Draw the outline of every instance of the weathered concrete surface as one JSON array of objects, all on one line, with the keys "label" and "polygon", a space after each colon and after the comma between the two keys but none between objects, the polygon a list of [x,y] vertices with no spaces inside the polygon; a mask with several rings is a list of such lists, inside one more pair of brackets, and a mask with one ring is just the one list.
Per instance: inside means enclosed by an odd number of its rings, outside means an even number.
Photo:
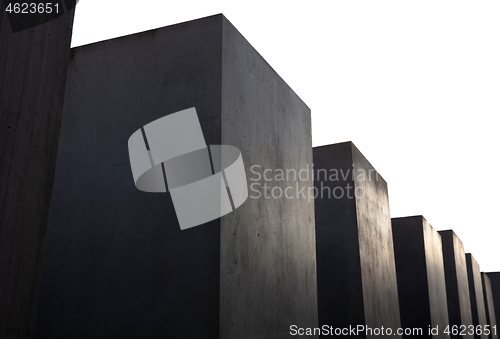
[{"label": "weathered concrete surface", "polygon": [[[444,264],[446,284],[447,301],[450,326],[468,326],[473,325],[469,292],[467,273],[467,268],[463,243],[460,240],[452,230],[446,230],[444,231],[438,231],[442,239]],[[473,335],[467,334],[463,336],[457,336],[451,335],[452,338],[468,338],[473,339]]]},{"label": "weathered concrete surface", "polygon": [[[392,218],[392,225],[398,286],[401,323],[403,328],[420,328],[424,329],[423,335],[418,337],[429,338],[449,338],[448,334],[444,333],[445,328],[449,325],[446,295],[446,288],[441,237],[435,229],[421,216]],[[438,327],[438,335],[430,335],[427,330],[429,326]]]},{"label": "weathered concrete surface", "polygon": [[[313,202],[302,199],[249,199],[233,213],[206,224],[181,231],[169,194],[144,193],[135,188],[129,163],[127,141],[130,135],[145,124],[163,116],[191,107],[196,107],[207,144],[230,144],[241,149],[248,179],[252,176],[248,167],[253,164],[276,168],[301,168],[312,162],[310,110],[232,26],[222,15],[210,17],[76,48],[72,54],[51,211],[37,327],[38,338],[287,338],[290,325],[317,326],[317,315]],[[310,180],[299,184],[312,185]]]},{"label": "weathered concrete surface", "polygon": [[490,325],[490,329],[497,328],[497,332],[493,331],[489,334],[488,338],[493,339],[498,339],[498,330],[496,318],[495,313],[495,306],[492,292],[491,283],[490,279],[486,273],[482,272],[481,274],[482,280],[483,292],[485,307],[486,314],[487,324]]},{"label": "weathered concrete surface", "polygon": [[[380,327],[396,329],[400,326],[400,322],[392,231],[386,183],[351,142],[313,148],[315,186],[318,191],[318,196],[315,201],[318,280],[318,302],[320,326],[325,324],[337,327],[346,327],[364,324],[372,328]],[[359,176],[362,172],[366,174],[364,178]],[[328,172],[325,178],[323,169]],[[354,195],[355,189],[358,194]]]},{"label": "weathered concrete surface", "polygon": [[[486,274],[487,276],[490,280],[492,296],[494,306],[495,314],[495,319],[500,319],[500,272],[487,272]],[[497,325],[497,336],[499,331],[498,327]],[[497,324],[498,325],[498,321]]]},{"label": "weathered concrete surface", "polygon": [[[482,284],[481,273],[479,265],[475,259],[470,253],[466,253],[466,258],[467,270],[469,289],[471,308],[473,323],[475,327],[480,326],[481,329],[485,329],[485,325],[487,324],[485,307]],[[479,335],[477,330],[473,336],[477,339],[481,338],[486,339],[489,337],[484,334]]]},{"label": "weathered concrete surface", "polygon": [[[70,45],[73,20],[73,11],[47,23],[15,33],[12,31],[4,4],[0,1],[0,267],[0,338],[29,338],[33,336],[42,264],[42,259],[56,159],[57,147],[70,52]],[[21,17],[18,23],[22,24],[24,19]]]},{"label": "weathered concrete surface", "polygon": [[[317,293],[314,212],[313,199],[298,195],[291,198],[252,199],[257,196],[250,191],[250,199],[234,213],[221,219],[221,264],[220,271],[221,297],[220,312],[220,338],[289,338],[289,326],[309,327],[317,325]],[[223,18],[221,143],[233,145],[242,150],[247,167],[257,165],[262,169],[307,169],[312,167],[312,144],[310,110],[229,22]],[[269,186],[280,187],[283,191],[290,186],[299,185],[299,189],[313,187],[313,178],[311,174],[306,180],[272,181]],[[248,171],[247,178],[256,177]]]}]

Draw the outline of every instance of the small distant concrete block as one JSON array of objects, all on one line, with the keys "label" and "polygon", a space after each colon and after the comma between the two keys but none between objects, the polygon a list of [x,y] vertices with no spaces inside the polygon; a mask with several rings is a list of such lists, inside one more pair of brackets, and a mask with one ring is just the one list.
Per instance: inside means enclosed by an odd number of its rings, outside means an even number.
[{"label": "small distant concrete block", "polygon": [[[483,288],[481,278],[481,274],[479,265],[473,256],[469,253],[466,253],[466,259],[469,289],[472,317],[474,326],[480,326],[481,329],[485,329],[485,325],[487,324],[486,315],[483,292]],[[477,339],[486,339],[489,337],[484,334],[479,335],[477,330],[473,336]]]},{"label": "small distant concrete block", "polygon": [[338,327],[347,327],[365,324],[371,328],[390,328],[395,330],[400,327],[400,320],[394,252],[387,186],[385,181],[351,142],[313,148],[313,154],[316,195],[315,203],[318,281],[318,304],[320,325],[328,325]]},{"label": "small distant concrete block", "polygon": [[[438,231],[441,236],[443,248],[443,254],[445,274],[448,310],[450,327],[468,326],[473,325],[469,289],[468,282],[466,261],[463,243],[461,241],[452,230]],[[451,335],[451,338],[465,338],[474,339],[473,335],[466,334],[464,335]]]},{"label": "small distant concrete block", "polygon": [[[392,223],[396,265],[402,328],[424,328],[422,338],[450,338],[444,331],[449,324],[446,296],[446,290],[441,235],[421,216],[410,216],[412,217],[393,218]],[[429,334],[428,327],[437,328],[437,335]]]},{"label": "small distant concrete block", "polygon": [[483,291],[485,307],[487,323],[490,326],[491,332],[488,336],[488,338],[493,339],[498,339],[498,331],[496,318],[494,301],[492,291],[491,283],[490,279],[486,273],[482,272],[481,275],[482,279]]},{"label": "small distant concrete block", "polygon": [[[495,319],[500,319],[500,272],[487,272],[486,274],[490,281],[491,286],[492,298],[494,306],[495,315]],[[497,327],[497,336],[499,331]]]}]

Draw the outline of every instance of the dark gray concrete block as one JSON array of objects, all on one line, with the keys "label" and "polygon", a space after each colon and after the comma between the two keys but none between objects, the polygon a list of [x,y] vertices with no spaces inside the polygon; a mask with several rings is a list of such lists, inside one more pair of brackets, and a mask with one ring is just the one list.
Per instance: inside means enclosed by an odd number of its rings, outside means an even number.
[{"label": "dark gray concrete block", "polygon": [[42,260],[56,160],[57,148],[70,53],[70,45],[74,11],[32,28],[26,14],[19,14],[16,23],[27,29],[14,33],[5,9],[4,2],[0,1],[0,188],[0,338],[33,338],[42,264]]},{"label": "dark gray concrete block", "polygon": [[[495,319],[500,319],[500,272],[487,272],[486,274],[487,276],[490,280],[491,287],[491,291],[495,314]],[[497,325],[496,333],[498,336],[500,330]]]},{"label": "dark gray concrete block", "polygon": [[[447,299],[449,319],[450,326],[460,327],[473,325],[471,310],[467,272],[467,268],[463,243],[460,240],[452,230],[438,231],[442,239]],[[451,335],[452,338],[468,338],[472,339],[475,336],[468,334],[462,336],[458,335],[457,336]]]},{"label": "dark gray concrete block", "polygon": [[[241,149],[248,179],[252,176],[249,166],[258,164],[265,168],[302,168],[312,163],[310,110],[221,14],[201,19],[76,48],[72,52],[52,203],[37,325],[37,337],[42,338],[288,338],[290,325],[309,327],[317,325],[316,269],[313,202],[306,199],[249,199],[234,212],[206,224],[181,231],[169,193],[142,193],[134,187],[126,140],[140,127],[160,117],[195,106],[207,144],[229,144]],[[310,179],[299,184],[305,187],[313,185]]]},{"label": "dark gray concrete block", "polygon": [[[470,253],[466,253],[466,259],[468,280],[472,317],[474,326],[478,326],[484,330],[487,323],[481,276],[481,273],[479,265],[475,259]],[[476,339],[487,339],[488,337],[483,330],[473,332]]]},{"label": "dark gray concrete block", "polygon": [[[493,339],[498,339],[498,331],[495,313],[495,307],[493,299],[492,289],[491,286],[491,282],[487,274],[483,272],[481,272],[483,291],[484,302],[485,306],[486,318],[487,323],[490,327],[491,332],[488,336],[488,338]],[[491,329],[497,329],[496,330]]]},{"label": "dark gray concrete block", "polygon": [[[315,185],[318,195],[315,200],[318,282],[318,304],[320,325],[328,325],[336,327],[346,327],[366,324],[370,328],[382,327],[396,330],[400,325],[399,308],[391,222],[387,189],[387,184],[351,142],[313,148]],[[360,176],[364,171],[365,177]]]},{"label": "dark gray concrete block", "polygon": [[[421,216],[392,218],[392,225],[400,307],[401,323],[403,328],[420,328],[425,329],[421,337],[428,338],[450,338],[444,331],[449,324],[446,296],[446,288],[441,237],[435,229]],[[431,335],[428,331],[429,327],[438,328],[437,335]],[[413,336],[403,336],[408,338]]]}]

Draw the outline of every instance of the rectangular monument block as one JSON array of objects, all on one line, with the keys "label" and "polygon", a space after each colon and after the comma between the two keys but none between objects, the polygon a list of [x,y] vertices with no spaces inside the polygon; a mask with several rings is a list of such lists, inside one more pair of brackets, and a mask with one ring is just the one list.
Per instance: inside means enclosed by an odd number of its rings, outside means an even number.
[{"label": "rectangular monument block", "polygon": [[498,339],[498,331],[495,312],[495,306],[492,291],[491,282],[489,277],[486,273],[482,272],[481,275],[482,279],[483,291],[485,307],[487,323],[490,327],[491,332],[488,336],[488,338],[493,339]]},{"label": "rectangular monument block", "polygon": [[[229,22],[221,14],[201,19],[76,48],[72,52],[52,203],[37,325],[38,338],[288,338],[291,324],[301,327],[317,327],[317,310],[314,211],[313,202],[305,197],[274,199],[248,197],[240,207],[222,217],[199,226],[181,230],[170,193],[146,193],[135,188],[127,144],[131,135],[150,122],[195,106],[206,145],[235,145],[241,152],[247,179],[251,177],[250,166],[299,170],[312,164],[310,110]],[[156,148],[166,144],[149,138],[149,133],[156,128],[154,124],[143,128],[151,149],[151,162],[156,161]],[[174,140],[166,145],[193,146],[195,141],[187,139],[182,142]],[[297,183],[306,190],[314,185],[311,178]],[[224,160],[216,161],[212,149],[212,170],[220,167]],[[235,178],[227,171],[223,180],[232,185]],[[191,210],[196,213],[204,206],[192,204]],[[155,180],[163,184],[161,168]],[[180,171],[165,164],[165,171]],[[182,131],[175,131],[171,134],[182,136]],[[233,192],[232,201],[238,198]]]},{"label": "rectangular monument block", "polygon": [[[469,326],[473,325],[467,273],[467,268],[463,243],[460,240],[452,230],[439,231],[442,240],[446,287],[447,301],[450,327],[454,326],[460,328],[460,326]],[[452,338],[467,338],[471,339],[475,336],[468,334],[464,335],[451,335]]]},{"label": "rectangular monument block", "polygon": [[[390,328],[395,330],[400,327],[400,322],[394,253],[387,187],[386,183],[359,151],[351,142],[313,148],[315,187],[316,242],[318,278],[318,304],[320,325],[328,325],[340,328],[365,324],[372,328]],[[364,333],[359,337],[372,337]]]},{"label": "rectangular monument block", "polygon": [[70,59],[70,47],[74,10],[70,10],[56,19],[34,26],[31,20],[33,16],[44,16],[24,13],[7,13],[5,5],[7,1],[0,1],[0,188],[0,338],[33,338],[42,266],[43,255],[54,175],[67,72]]},{"label": "rectangular monument block", "polygon": [[[403,328],[424,328],[422,338],[450,338],[444,331],[449,324],[446,296],[446,288],[441,237],[437,231],[421,216],[392,218],[392,225],[398,286],[401,323]],[[432,335],[427,332],[428,327],[438,328],[438,335]]]},{"label": "rectangular monument block", "polygon": [[[491,291],[495,314],[495,319],[500,319],[500,272],[487,272],[486,274],[487,276],[490,280],[491,287]],[[500,330],[497,326],[496,330],[496,334],[498,335]],[[497,323],[496,325],[498,325],[498,321]]]},{"label": "rectangular monument block", "polygon": [[[466,253],[466,259],[468,280],[472,317],[474,326],[479,327],[484,330],[487,323],[484,299],[482,282],[480,269],[479,265],[475,259],[470,253]],[[489,337],[482,331],[475,331],[474,337],[477,339],[486,339]],[[477,334],[482,332],[482,334]]]}]

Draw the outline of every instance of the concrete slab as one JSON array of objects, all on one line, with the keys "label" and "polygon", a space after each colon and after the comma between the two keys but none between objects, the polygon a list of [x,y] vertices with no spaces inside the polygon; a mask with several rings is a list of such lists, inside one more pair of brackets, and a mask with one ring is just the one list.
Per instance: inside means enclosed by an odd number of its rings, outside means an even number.
[{"label": "concrete slab", "polygon": [[[500,272],[487,272],[486,274],[490,281],[491,286],[492,298],[494,306],[495,314],[495,319],[500,319],[500,306],[499,308],[500,302]],[[499,331],[498,326],[497,328],[497,336]]]},{"label": "concrete slab", "polygon": [[0,176],[0,338],[33,338],[36,310],[38,300],[44,247],[55,167],[57,150],[67,73],[70,56],[70,47],[74,10],[52,20],[33,26],[32,18],[44,15],[6,13],[5,1],[0,1]]},{"label": "concrete slab", "polygon": [[[448,310],[450,327],[454,328],[465,329],[460,326],[469,326],[473,325],[471,308],[465,254],[463,244],[452,230],[446,230],[444,231],[438,231],[442,239],[447,298]],[[472,339],[474,336],[466,333],[465,335],[451,335],[452,338],[468,338]]]},{"label": "concrete slab", "polygon": [[[351,142],[336,144],[313,148],[315,184],[317,196],[315,200],[318,278],[318,304],[320,325],[326,325],[342,328],[365,324],[371,328],[389,328],[395,330],[400,327],[399,308],[392,231],[386,182],[382,178]],[[364,333],[358,337],[373,337]]]},{"label": "concrete slab", "polygon": [[[401,323],[403,328],[424,328],[422,338],[449,338],[449,335],[444,332],[449,324],[446,296],[446,288],[441,237],[437,231],[421,216],[410,216],[412,217],[392,218],[392,225],[398,286]],[[428,328],[437,329],[436,334],[429,333]]]},{"label": "concrete slab", "polygon": [[[290,326],[312,327],[317,325],[316,266],[313,200],[300,197],[293,199],[270,199],[250,197],[241,207],[219,219],[181,231],[169,193],[142,193],[134,185],[126,142],[137,129],[163,116],[192,107],[196,108],[206,143],[211,145],[226,144],[238,147],[242,154],[247,178],[252,178],[251,165],[259,165],[261,170],[281,168],[299,170],[312,163],[310,110],[229,22],[221,14],[201,19],[76,48],[72,52],[51,211],[37,330],[38,338],[244,338],[289,338]],[[306,189],[313,184],[311,178],[297,183]]]},{"label": "concrete slab", "polygon": [[[476,260],[470,253],[466,253],[466,258],[467,270],[469,289],[471,308],[473,323],[476,328],[474,335],[476,339],[486,339],[489,337],[484,332],[485,327],[487,324],[485,307],[482,284],[480,267]],[[476,330],[479,325],[480,331]]]},{"label": "concrete slab", "polygon": [[495,305],[493,299],[492,289],[491,286],[491,282],[487,274],[481,271],[482,282],[483,288],[483,292],[485,307],[487,323],[490,327],[491,331],[487,338],[494,339],[498,339],[498,330],[495,312]]}]

